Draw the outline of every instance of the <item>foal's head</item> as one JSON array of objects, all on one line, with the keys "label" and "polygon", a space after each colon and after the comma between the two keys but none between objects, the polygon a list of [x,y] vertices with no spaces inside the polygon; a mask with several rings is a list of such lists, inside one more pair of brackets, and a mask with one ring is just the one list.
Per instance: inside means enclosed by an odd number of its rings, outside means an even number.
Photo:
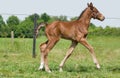
[{"label": "foal's head", "polygon": [[91,11],[92,12],[91,16],[93,19],[97,19],[101,21],[102,21],[106,18],[96,9],[98,8],[94,7],[92,3],[89,4],[88,2],[88,7]]}]

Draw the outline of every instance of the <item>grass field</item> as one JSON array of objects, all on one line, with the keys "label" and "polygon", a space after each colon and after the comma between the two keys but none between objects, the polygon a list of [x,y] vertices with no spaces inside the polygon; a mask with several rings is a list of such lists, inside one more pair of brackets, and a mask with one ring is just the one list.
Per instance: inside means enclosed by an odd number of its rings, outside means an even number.
[{"label": "grass field", "polygon": [[59,65],[62,60],[64,57],[67,50],[70,45],[71,42],[66,40],[61,39],[57,44],[52,50],[49,54],[48,58],[49,60],[49,66],[52,72],[53,73],[47,73],[44,71],[38,71],[40,56],[39,48],[39,44],[45,41],[46,39],[45,37],[41,37],[37,39],[36,50],[36,54],[37,54],[36,58],[32,58],[32,39],[24,39],[20,38],[14,39],[14,43],[13,44],[10,38],[0,38],[0,78],[120,78],[120,37],[94,37],[90,36],[92,37],[88,37],[88,42],[94,47],[96,55],[100,63],[101,67],[101,69],[99,70],[97,70],[93,62],[89,52],[87,49],[80,44],[76,47],[73,53],[69,59],[68,59],[63,68],[64,71],[63,72],[59,72]]}]

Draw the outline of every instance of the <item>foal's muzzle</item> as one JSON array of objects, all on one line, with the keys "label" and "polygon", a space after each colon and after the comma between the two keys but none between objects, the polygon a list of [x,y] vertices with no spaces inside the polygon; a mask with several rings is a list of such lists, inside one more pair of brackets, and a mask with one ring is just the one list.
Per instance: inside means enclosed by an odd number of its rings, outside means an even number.
[{"label": "foal's muzzle", "polygon": [[103,16],[101,20],[102,21],[106,18]]},{"label": "foal's muzzle", "polygon": [[105,18],[101,13],[98,19],[101,21],[103,21]]}]

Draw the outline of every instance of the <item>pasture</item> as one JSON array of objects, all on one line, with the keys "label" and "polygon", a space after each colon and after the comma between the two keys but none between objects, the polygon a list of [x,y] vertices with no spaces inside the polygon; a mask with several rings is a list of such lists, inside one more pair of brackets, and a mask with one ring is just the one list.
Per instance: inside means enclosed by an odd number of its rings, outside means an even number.
[{"label": "pasture", "polygon": [[10,38],[0,38],[0,78],[120,78],[120,37],[111,37],[99,36],[101,37],[93,36],[89,36],[88,38],[88,42],[93,46],[98,60],[99,60],[101,67],[101,69],[100,70],[96,69],[96,67],[93,62],[89,52],[87,49],[80,44],[76,47],[73,53],[69,59],[68,59],[63,68],[64,71],[63,72],[59,72],[59,65],[62,60],[64,57],[69,47],[71,42],[66,40],[61,39],[48,55],[49,62],[49,66],[52,72],[53,73],[48,73],[44,71],[39,71],[37,70],[39,66],[40,56],[39,48],[39,44],[45,41],[46,41],[46,37],[42,36],[37,39],[36,50],[36,54],[37,54],[36,58],[32,58],[32,44],[33,39],[24,38],[20,38],[14,39],[14,43],[13,44]]}]

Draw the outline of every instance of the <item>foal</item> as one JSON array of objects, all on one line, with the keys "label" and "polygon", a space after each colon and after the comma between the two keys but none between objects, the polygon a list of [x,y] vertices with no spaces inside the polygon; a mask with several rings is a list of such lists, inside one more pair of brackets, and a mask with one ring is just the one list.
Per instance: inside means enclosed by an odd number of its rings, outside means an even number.
[{"label": "foal", "polygon": [[[92,3],[88,3],[88,7],[83,11],[77,20],[69,22],[57,21],[54,22],[50,24],[47,24],[45,31],[46,35],[48,39],[48,40],[40,45],[41,57],[41,63],[39,69],[40,70],[42,70],[45,65],[45,71],[50,72],[51,72],[48,66],[48,62],[47,57],[49,52],[60,39],[61,38],[67,39],[72,41],[70,42],[72,42],[70,47],[66,54],[66,55],[62,61],[61,62],[59,66],[60,66],[60,71],[62,71],[62,68],[65,62],[69,57],[78,43],[80,43],[86,47],[90,52],[94,62],[95,63],[97,68],[98,68],[99,70],[100,66],[96,58],[93,47],[90,45],[88,43],[86,39],[87,33],[88,35],[88,30],[91,18],[101,20],[99,21],[103,21],[106,18],[95,8],[97,7],[94,7]],[[37,34],[38,32],[38,31],[44,24],[42,23],[37,29]]]}]

